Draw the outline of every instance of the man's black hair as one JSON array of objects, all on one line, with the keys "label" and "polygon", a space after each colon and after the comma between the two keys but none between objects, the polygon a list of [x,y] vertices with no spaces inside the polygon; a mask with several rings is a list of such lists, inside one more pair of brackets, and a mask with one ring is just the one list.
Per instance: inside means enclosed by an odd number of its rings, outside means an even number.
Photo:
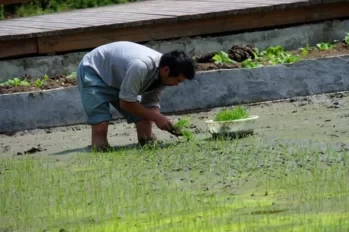
[{"label": "man's black hair", "polygon": [[163,54],[160,60],[160,67],[168,66],[170,70],[169,76],[171,77],[178,76],[181,74],[185,76],[185,78],[191,80],[194,78],[196,70],[195,63],[196,62],[185,53],[185,52],[177,50],[176,50]]}]

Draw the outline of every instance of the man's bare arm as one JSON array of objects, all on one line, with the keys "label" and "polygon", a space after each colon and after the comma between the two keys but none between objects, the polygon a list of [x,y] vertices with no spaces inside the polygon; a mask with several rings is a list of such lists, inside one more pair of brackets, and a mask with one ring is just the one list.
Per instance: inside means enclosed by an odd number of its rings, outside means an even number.
[{"label": "man's bare arm", "polygon": [[174,127],[173,126],[170,120],[159,112],[152,110],[148,109],[139,103],[137,102],[130,102],[120,99],[120,108],[132,114],[138,116],[146,120],[153,121],[160,129],[165,130],[170,130]]}]

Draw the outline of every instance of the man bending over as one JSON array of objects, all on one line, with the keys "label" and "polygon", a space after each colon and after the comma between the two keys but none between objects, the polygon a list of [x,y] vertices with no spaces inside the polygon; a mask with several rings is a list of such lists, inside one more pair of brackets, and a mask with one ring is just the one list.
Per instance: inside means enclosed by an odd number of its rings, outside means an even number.
[{"label": "man bending over", "polygon": [[[166,86],[176,86],[186,79],[191,80],[195,77],[195,62],[183,52],[177,50],[162,54],[154,50],[142,45],[133,42],[121,41],[100,46],[85,55],[79,65],[77,73],[77,81],[82,100],[83,107],[88,117],[87,123],[92,126],[92,147],[99,150],[104,149],[109,147],[107,136],[108,132],[108,125],[112,117],[110,112],[109,103],[113,106],[127,119],[127,123],[135,123],[139,143],[142,144],[155,141],[156,137],[152,131],[152,122],[154,122],[159,129],[170,131],[173,127],[171,121],[160,112],[160,100],[161,94]],[[138,96],[142,96],[139,102]]]}]

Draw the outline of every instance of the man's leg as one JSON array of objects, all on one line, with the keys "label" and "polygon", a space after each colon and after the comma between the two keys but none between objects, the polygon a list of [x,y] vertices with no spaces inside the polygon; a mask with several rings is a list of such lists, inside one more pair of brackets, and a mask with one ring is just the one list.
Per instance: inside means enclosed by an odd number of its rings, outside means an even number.
[{"label": "man's leg", "polygon": [[[111,103],[127,120],[128,125],[129,124],[134,123],[136,127],[138,142],[142,145],[144,145],[148,143],[154,143],[156,139],[155,135],[152,131],[152,122],[147,120],[143,120],[143,119],[137,116],[132,115],[125,111],[120,108],[119,99],[109,103]],[[148,107],[148,109],[159,111],[160,109],[156,107]]]},{"label": "man's leg", "polygon": [[116,92],[112,89],[107,86],[95,73],[88,69],[83,67],[80,63],[77,74],[77,79],[80,95],[81,93],[82,104],[85,111],[88,117],[87,124],[91,125],[91,148],[102,151],[109,147],[107,136],[108,132],[108,125],[112,117],[109,111],[109,102],[110,96],[113,96]]},{"label": "man's leg", "polygon": [[91,145],[93,149],[100,150],[104,150],[110,147],[109,146],[109,145],[107,137],[108,133],[108,127],[109,123],[110,122],[106,121],[95,125],[90,126],[92,127],[92,138]]},{"label": "man's leg", "polygon": [[[135,122],[137,132],[138,142],[142,145],[149,144],[147,143],[153,144],[156,140],[157,139],[155,134],[152,131],[152,122],[147,120],[142,120]],[[155,107],[153,107],[147,108],[151,110],[158,111],[159,113],[159,108]]]}]

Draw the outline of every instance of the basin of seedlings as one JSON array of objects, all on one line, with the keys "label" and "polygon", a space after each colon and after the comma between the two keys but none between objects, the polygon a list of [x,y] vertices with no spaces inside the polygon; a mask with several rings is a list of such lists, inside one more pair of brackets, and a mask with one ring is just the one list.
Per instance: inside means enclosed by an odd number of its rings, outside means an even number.
[{"label": "basin of seedlings", "polygon": [[249,115],[246,109],[242,107],[238,106],[231,109],[226,109],[221,111],[216,114],[215,118],[210,120],[206,121],[208,132],[212,134],[213,138],[219,138],[223,137],[234,138],[239,138],[254,134],[256,123],[255,123],[259,116],[253,115]]}]

